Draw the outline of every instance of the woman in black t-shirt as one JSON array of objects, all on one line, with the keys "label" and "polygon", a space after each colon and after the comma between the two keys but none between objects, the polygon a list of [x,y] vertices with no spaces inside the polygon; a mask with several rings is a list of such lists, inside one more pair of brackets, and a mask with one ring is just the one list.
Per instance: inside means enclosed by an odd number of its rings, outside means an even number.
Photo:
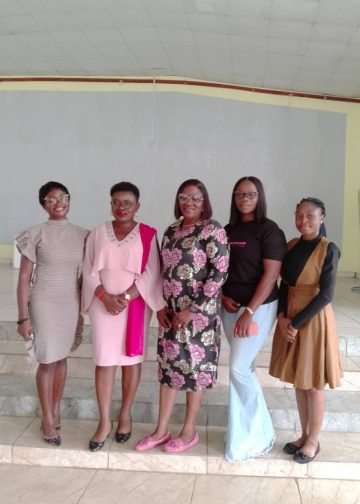
[{"label": "woman in black t-shirt", "polygon": [[255,371],[254,360],[264,343],[274,323],[276,317],[278,292],[277,283],[283,257],[286,250],[286,242],[284,234],[276,223],[266,218],[266,203],[263,185],[257,177],[242,177],[235,185],[232,197],[230,221],[226,227],[230,248],[230,263],[227,280],[223,287],[222,305],[222,319],[226,335],[230,345],[230,363],[228,427],[225,457],[228,461],[246,460],[265,453],[271,449],[275,436],[274,430],[259,381]]}]

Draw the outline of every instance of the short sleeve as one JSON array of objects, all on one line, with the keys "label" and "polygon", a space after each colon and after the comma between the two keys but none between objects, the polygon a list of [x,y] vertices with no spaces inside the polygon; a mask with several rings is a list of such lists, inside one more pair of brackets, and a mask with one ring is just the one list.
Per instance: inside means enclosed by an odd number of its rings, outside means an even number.
[{"label": "short sleeve", "polygon": [[282,230],[278,227],[276,223],[268,219],[264,224],[262,228],[262,255],[263,259],[267,259],[271,260],[282,261],[287,250],[286,238]]},{"label": "short sleeve", "polygon": [[27,230],[23,231],[16,235],[15,240],[18,251],[23,255],[28,258],[31,262],[36,263],[37,261],[36,249],[37,243],[37,238],[39,234],[37,227]]}]

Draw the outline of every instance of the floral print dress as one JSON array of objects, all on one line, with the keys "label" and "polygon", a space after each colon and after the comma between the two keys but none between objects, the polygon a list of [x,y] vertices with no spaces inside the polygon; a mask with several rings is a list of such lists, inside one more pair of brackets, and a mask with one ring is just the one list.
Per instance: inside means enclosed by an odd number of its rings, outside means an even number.
[{"label": "floral print dress", "polygon": [[226,279],[229,259],[226,233],[216,220],[207,220],[188,227],[181,228],[182,221],[180,220],[169,226],[164,235],[161,252],[162,262],[162,273],[164,284],[164,294],[170,313],[178,312],[193,304],[198,310],[186,328],[177,329],[169,328],[160,328],[158,346],[159,378],[160,383],[179,390],[196,391],[206,388],[211,388],[216,384],[218,360],[220,347],[220,288]]}]

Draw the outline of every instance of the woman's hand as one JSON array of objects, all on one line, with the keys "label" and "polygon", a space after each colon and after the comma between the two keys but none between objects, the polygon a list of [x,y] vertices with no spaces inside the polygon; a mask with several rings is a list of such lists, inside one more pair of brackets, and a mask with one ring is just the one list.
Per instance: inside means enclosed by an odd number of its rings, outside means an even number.
[{"label": "woman's hand", "polygon": [[287,328],[287,337],[289,342],[292,343],[295,341],[298,331],[298,329],[294,328],[291,323],[292,322],[289,322]]},{"label": "woman's hand", "polygon": [[171,319],[169,315],[169,310],[167,306],[164,306],[163,308],[158,311],[157,312],[157,317],[160,327],[166,328],[170,328],[171,326]]},{"label": "woman's hand", "polygon": [[32,327],[30,321],[31,320],[28,320],[17,326],[17,330],[18,334],[22,336],[22,337],[25,341],[29,339],[31,337],[33,330],[32,332]]},{"label": "woman's hand", "polygon": [[251,336],[252,334],[252,315],[248,312],[250,311],[245,310],[239,317],[236,321],[234,325],[234,336],[240,337],[244,337]]},{"label": "woman's hand", "polygon": [[109,313],[113,315],[117,315],[125,309],[127,305],[127,300],[123,299],[122,295],[115,295],[106,293],[106,294],[103,300],[103,303],[106,309]]},{"label": "woman's hand", "polygon": [[293,343],[295,340],[298,330],[294,328],[291,324],[291,319],[287,317],[282,313],[280,313],[277,318],[280,330],[282,336],[285,340],[286,342]]},{"label": "woman's hand", "polygon": [[190,323],[194,316],[194,315],[193,311],[192,313],[189,308],[185,308],[185,309],[179,312],[176,312],[172,320],[172,328],[176,330],[179,330],[184,328]]},{"label": "woman's hand", "polygon": [[241,305],[233,299],[230,297],[222,295],[222,304],[227,312],[231,313],[235,313],[239,310]]}]

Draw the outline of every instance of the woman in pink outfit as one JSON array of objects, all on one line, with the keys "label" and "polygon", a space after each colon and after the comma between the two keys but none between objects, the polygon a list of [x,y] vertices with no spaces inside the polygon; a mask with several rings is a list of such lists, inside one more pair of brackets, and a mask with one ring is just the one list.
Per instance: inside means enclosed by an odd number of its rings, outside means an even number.
[{"label": "woman in pink outfit", "polygon": [[164,307],[157,241],[155,229],[135,221],[135,215],[139,207],[139,189],[129,182],[120,182],[112,187],[110,192],[112,213],[115,220],[108,221],[94,229],[89,236],[86,248],[83,272],[83,311],[89,314],[92,328],[93,358],[95,365],[95,384],[100,417],[98,427],[89,443],[89,451],[99,451],[112,430],[111,407],[116,367],[122,366],[122,403],[118,418],[116,441],[122,444],[130,438],[132,425],[131,410],[141,375],[141,363],[144,359],[144,341],[148,327],[152,310],[157,311]]}]

